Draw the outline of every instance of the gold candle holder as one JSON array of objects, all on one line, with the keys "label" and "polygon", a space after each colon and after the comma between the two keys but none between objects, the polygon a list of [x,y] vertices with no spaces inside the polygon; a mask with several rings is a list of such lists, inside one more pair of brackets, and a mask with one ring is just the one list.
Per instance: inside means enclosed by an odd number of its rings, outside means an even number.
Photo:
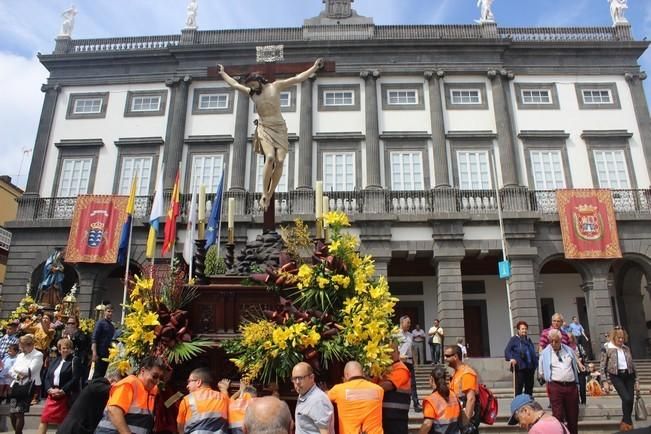
[{"label": "gold candle holder", "polygon": [[228,243],[230,244],[234,244],[234,229],[233,227],[229,227],[228,230]]},{"label": "gold candle holder", "polygon": [[198,223],[198,239],[200,240],[204,240],[205,238],[205,229],[206,225],[205,220],[200,220]]},{"label": "gold candle holder", "polygon": [[315,224],[316,230],[316,239],[323,239],[324,237],[323,218],[316,218]]}]

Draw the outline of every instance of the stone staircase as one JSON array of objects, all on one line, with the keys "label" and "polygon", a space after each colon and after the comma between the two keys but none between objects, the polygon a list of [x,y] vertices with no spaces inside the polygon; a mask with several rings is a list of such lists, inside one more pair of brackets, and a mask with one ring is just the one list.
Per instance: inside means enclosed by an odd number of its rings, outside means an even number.
[{"label": "stone staircase", "polygon": [[[481,433],[503,434],[519,432],[518,428],[508,426],[507,422],[510,416],[510,404],[513,397],[513,391],[512,378],[506,362],[501,359],[491,358],[468,359],[468,363],[478,370],[482,382],[487,385],[498,399],[499,407],[498,419],[494,425],[490,426],[482,424],[479,429]],[[611,394],[603,397],[588,397],[586,406],[580,408],[579,432],[589,434],[611,434],[617,431],[621,418],[621,403],[616,393],[611,391]],[[641,392],[651,415],[651,360],[636,360],[636,365],[641,386]],[[421,399],[431,393],[428,379],[432,367],[428,365],[421,365],[416,367],[416,377],[418,394]],[[412,408],[409,417],[410,433],[417,433],[422,421],[422,413],[415,413]],[[541,387],[536,383],[534,390],[534,398],[546,409],[549,402],[546,394],[545,387]],[[636,427],[651,426],[651,420],[635,423]]]}]

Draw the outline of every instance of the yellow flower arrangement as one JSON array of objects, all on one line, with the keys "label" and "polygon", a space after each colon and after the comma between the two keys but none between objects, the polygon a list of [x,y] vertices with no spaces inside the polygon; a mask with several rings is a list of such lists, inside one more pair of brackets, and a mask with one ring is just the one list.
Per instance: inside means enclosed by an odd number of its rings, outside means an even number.
[{"label": "yellow flower arrangement", "polygon": [[295,362],[311,359],[317,352],[321,366],[327,367],[331,361],[358,360],[370,375],[377,376],[383,374],[392,364],[391,356],[395,330],[391,320],[397,299],[391,296],[385,277],[375,278],[375,268],[372,257],[359,255],[359,239],[352,234],[342,233],[341,229],[350,225],[348,218],[343,212],[335,211],[324,214],[325,222],[331,230],[331,242],[325,250],[317,252],[319,260],[314,264],[300,263],[297,272],[288,274],[284,280],[285,284],[295,285],[295,292],[288,298],[297,308],[280,315],[276,313],[258,321],[245,324],[240,328],[242,338],[228,341],[224,347],[243,376],[250,380],[259,379],[265,382],[288,378]]}]

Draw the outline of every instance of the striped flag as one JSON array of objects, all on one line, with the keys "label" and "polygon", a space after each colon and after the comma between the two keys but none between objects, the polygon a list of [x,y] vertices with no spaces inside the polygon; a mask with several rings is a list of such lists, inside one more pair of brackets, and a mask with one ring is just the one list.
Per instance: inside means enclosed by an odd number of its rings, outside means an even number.
[{"label": "striped flag", "polygon": [[128,253],[131,235],[132,220],[135,207],[135,195],[137,183],[137,176],[134,176],[131,184],[130,193],[126,208],[127,218],[123,226],[118,251],[118,263],[121,265],[126,265],[128,258]]},{"label": "striped flag", "polygon": [[179,173],[178,170],[170,202],[170,206],[167,213],[167,217],[165,227],[165,235],[163,245],[162,253],[165,254],[169,252],[174,244],[176,237],[176,221],[180,212],[180,196]]},{"label": "striped flag", "polygon": [[194,247],[196,236],[195,237],[196,227],[197,202],[196,193],[196,187],[192,193],[188,216],[184,246],[183,251],[183,256],[187,264],[190,265],[190,271],[192,268],[191,264],[193,259]]},{"label": "striped flag", "polygon": [[161,217],[165,216],[165,213],[163,201],[163,171],[160,169],[155,188],[155,193],[149,220],[150,225],[146,250],[146,257],[150,258],[154,257],[156,245],[156,239],[160,229],[160,221]]},{"label": "striped flag", "polygon": [[208,249],[212,245],[216,243],[217,237],[220,230],[221,216],[221,210],[223,199],[224,170],[222,173],[213,202],[210,217],[209,215],[205,248]]}]

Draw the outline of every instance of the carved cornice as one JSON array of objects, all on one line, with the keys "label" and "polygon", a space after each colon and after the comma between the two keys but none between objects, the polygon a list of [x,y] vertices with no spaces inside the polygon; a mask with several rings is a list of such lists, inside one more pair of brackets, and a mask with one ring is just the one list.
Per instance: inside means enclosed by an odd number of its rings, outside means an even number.
[{"label": "carved cornice", "polygon": [[642,71],[638,73],[625,73],[624,76],[626,80],[626,81],[631,82],[637,79],[641,81],[644,81],[647,77],[647,73],[644,71]]},{"label": "carved cornice", "polygon": [[439,79],[443,79],[444,78],[446,74],[444,70],[440,69],[439,69],[435,71],[426,71],[424,72],[424,76],[428,81],[432,79],[433,78]]},{"label": "carved cornice", "polygon": [[165,85],[168,87],[174,87],[182,83],[186,85],[189,85],[192,81],[193,79],[191,75],[186,75],[182,77],[175,77],[165,80]]},{"label": "carved cornice", "polygon": [[52,84],[42,84],[41,88],[41,92],[55,91],[56,93],[60,92],[62,88],[60,84],[59,83],[56,83]]},{"label": "carved cornice", "polygon": [[379,78],[381,74],[379,70],[365,70],[360,72],[360,77],[366,80],[369,78],[377,79]]}]

